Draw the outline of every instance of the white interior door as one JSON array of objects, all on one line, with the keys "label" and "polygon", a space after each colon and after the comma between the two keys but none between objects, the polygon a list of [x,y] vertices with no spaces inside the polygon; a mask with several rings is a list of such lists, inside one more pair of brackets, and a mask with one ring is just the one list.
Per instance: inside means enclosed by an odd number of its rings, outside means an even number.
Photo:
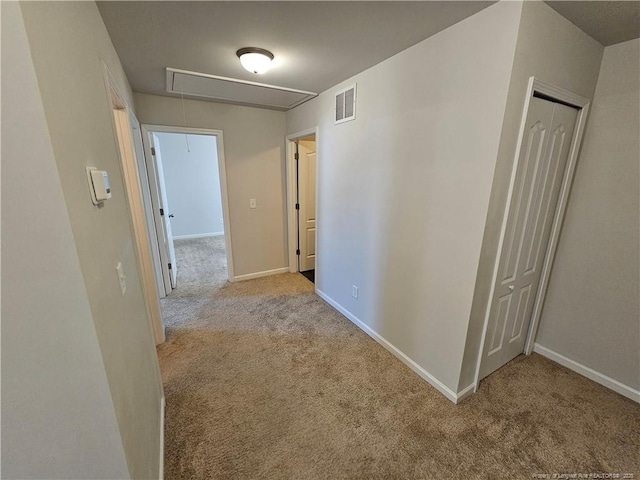
[{"label": "white interior door", "polygon": [[577,118],[577,109],[535,97],[531,101],[527,115],[524,135],[507,222],[504,241],[500,255],[497,278],[492,299],[480,370],[480,379],[486,376],[523,352],[546,253],[551,229]]},{"label": "white interior door", "polygon": [[156,151],[154,145],[153,134],[143,126],[142,129],[143,135],[142,135],[145,152],[145,164],[152,206],[152,214],[155,230],[160,260],[158,268],[161,273],[165,295],[171,294],[172,289],[170,272],[168,266],[171,261],[169,249],[167,243],[167,235],[163,219],[164,211],[158,181],[157,162],[155,156]]},{"label": "white interior door", "polygon": [[298,148],[298,201],[300,206],[299,213],[299,263],[301,272],[315,269],[316,249],[315,241],[316,233],[316,153],[299,143]]},{"label": "white interior door", "polygon": [[150,185],[146,164],[143,141],[143,137],[140,125],[135,117],[132,117],[133,138],[138,172],[140,180],[140,185],[144,207],[147,227],[154,268],[154,273],[159,297],[164,298],[166,294],[161,264],[162,264],[160,255],[158,237],[153,216],[153,203],[151,198]]},{"label": "white interior door", "polygon": [[158,186],[158,191],[160,199],[160,205],[162,222],[165,236],[165,248],[167,249],[169,261],[167,267],[170,279],[171,287],[176,289],[177,283],[177,269],[174,242],[171,227],[171,218],[170,207],[167,199],[165,181],[161,153],[159,146],[159,141],[155,133],[152,133],[152,154],[155,158]]}]

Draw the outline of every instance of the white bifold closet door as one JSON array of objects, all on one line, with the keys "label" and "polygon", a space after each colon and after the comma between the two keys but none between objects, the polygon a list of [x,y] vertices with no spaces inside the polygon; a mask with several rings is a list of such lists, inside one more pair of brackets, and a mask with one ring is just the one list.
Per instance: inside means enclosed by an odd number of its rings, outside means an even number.
[{"label": "white bifold closet door", "polygon": [[578,110],[562,104],[535,97],[530,103],[508,216],[504,241],[501,249],[497,276],[490,308],[490,313],[480,368],[480,378],[483,378],[523,352],[549,240],[553,220],[571,146]]}]

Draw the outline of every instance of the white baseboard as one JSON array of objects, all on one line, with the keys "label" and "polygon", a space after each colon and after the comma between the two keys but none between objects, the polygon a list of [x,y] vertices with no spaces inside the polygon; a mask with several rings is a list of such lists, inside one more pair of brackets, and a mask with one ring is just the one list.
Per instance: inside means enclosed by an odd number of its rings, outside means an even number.
[{"label": "white baseboard", "polygon": [[208,233],[195,234],[183,235],[174,235],[173,238],[175,240],[191,239],[208,237],[217,236],[223,236],[225,232],[210,232]]},{"label": "white baseboard", "polygon": [[[317,289],[316,292],[321,298],[352,322],[394,355],[446,397],[454,403],[458,403],[462,398],[435,377],[425,370],[377,332],[363,322],[350,312],[335,301],[322,291]],[[470,394],[466,391],[469,387],[462,391],[466,396]]]},{"label": "white baseboard", "polygon": [[286,273],[289,271],[288,267],[283,267],[281,268],[248,274],[240,275],[236,276],[230,281],[235,282],[247,280],[254,279],[277,274]]},{"label": "white baseboard", "polygon": [[159,480],[164,480],[164,444],[165,414],[165,397],[163,396],[161,397],[160,412],[160,441],[159,456],[160,454],[159,463]]},{"label": "white baseboard", "polygon": [[592,369],[582,364],[549,349],[535,342],[533,351],[545,357],[558,363],[563,366],[600,384],[630,399],[640,403],[640,391],[634,389],[614,379]]},{"label": "white baseboard", "polygon": [[457,393],[457,399],[456,403],[458,403],[474,393],[475,385],[474,383],[471,384]]}]

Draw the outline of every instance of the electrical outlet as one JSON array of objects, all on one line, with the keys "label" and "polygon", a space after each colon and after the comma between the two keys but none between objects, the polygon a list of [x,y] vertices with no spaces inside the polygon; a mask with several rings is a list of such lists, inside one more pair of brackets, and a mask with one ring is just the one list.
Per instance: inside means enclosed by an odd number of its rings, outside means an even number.
[{"label": "electrical outlet", "polygon": [[220,225],[224,224],[223,223],[223,219],[222,216],[219,220]]},{"label": "electrical outlet", "polygon": [[256,200],[257,199],[250,199],[249,203],[249,207],[252,209],[255,209],[257,205]]},{"label": "electrical outlet", "polygon": [[121,294],[124,296],[126,292],[126,276],[124,275],[123,268],[121,262],[118,262],[116,269],[118,274],[119,283],[121,291]]},{"label": "electrical outlet", "polygon": [[358,287],[354,285],[352,287],[352,294],[353,298],[358,299],[358,297],[359,287]]}]

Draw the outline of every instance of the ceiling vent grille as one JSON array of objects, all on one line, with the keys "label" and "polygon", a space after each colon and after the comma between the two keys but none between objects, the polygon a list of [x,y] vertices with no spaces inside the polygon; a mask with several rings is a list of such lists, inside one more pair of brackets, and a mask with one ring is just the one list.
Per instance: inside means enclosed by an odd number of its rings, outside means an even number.
[{"label": "ceiling vent grille", "polygon": [[338,124],[353,120],[355,119],[356,111],[356,83],[336,93],[335,100],[335,124]]}]

